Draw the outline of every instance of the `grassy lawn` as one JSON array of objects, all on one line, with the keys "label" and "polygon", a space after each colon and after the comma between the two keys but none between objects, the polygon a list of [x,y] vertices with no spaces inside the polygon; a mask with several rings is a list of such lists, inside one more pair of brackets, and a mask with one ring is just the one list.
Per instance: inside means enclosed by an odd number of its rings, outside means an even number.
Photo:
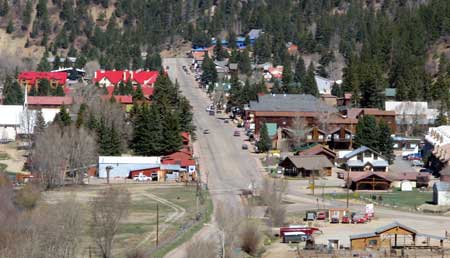
[{"label": "grassy lawn", "polygon": [[6,152],[0,151],[0,160],[6,160],[10,159],[10,157]]},{"label": "grassy lawn", "polygon": [[[376,194],[368,193],[350,193],[350,198],[360,200],[364,200],[369,201],[373,200],[384,205],[396,206],[401,208],[405,208],[409,209],[418,207],[418,206],[427,202],[432,201],[432,192],[421,192],[414,190],[415,191],[407,192],[396,191],[385,193],[374,193]],[[327,198],[346,199],[346,193],[339,193],[334,195],[332,194],[326,194]],[[378,198],[381,197],[381,200]]]}]

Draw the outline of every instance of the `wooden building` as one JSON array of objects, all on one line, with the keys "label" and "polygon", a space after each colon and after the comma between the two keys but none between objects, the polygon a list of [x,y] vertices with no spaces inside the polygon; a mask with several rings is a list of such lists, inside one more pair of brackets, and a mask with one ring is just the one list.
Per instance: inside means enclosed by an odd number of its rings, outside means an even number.
[{"label": "wooden building", "polygon": [[283,168],[285,175],[292,176],[298,176],[307,177],[323,175],[326,176],[331,176],[333,164],[323,155],[302,155],[300,156],[291,156],[287,157],[281,162],[279,166]]},{"label": "wooden building", "polygon": [[[419,233],[415,230],[398,222],[394,222],[392,223],[377,229],[373,232],[355,235],[350,235],[350,246],[352,250],[361,250],[374,249],[378,250],[383,249],[389,249],[393,248],[397,249],[406,248],[432,247],[431,239],[435,239],[439,241],[439,245],[436,246],[442,249],[444,237],[434,236]],[[427,241],[418,241],[419,238],[423,238]]]},{"label": "wooden building", "polygon": [[386,173],[382,172],[347,172],[344,177],[346,183],[346,187],[350,187],[354,191],[365,190],[365,191],[369,190],[373,191],[380,190],[384,191],[389,189],[393,180],[386,176]]},{"label": "wooden building", "polygon": [[296,155],[322,155],[326,157],[330,162],[334,164],[336,157],[337,156],[335,152],[323,145],[317,144],[310,148],[300,151],[297,152]]}]

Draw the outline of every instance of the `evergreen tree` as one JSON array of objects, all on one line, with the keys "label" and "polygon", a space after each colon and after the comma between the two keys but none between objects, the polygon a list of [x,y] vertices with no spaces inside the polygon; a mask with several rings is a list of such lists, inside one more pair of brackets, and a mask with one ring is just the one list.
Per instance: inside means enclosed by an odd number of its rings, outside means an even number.
[{"label": "evergreen tree", "polygon": [[69,126],[72,122],[71,118],[64,104],[60,107],[60,110],[55,117],[54,121],[52,122],[58,124],[60,127],[64,127]]},{"label": "evergreen tree", "polygon": [[384,120],[380,120],[379,124],[378,125],[378,132],[379,134],[377,140],[378,138],[377,149],[375,149],[381,153],[381,154],[387,158],[390,164],[392,164],[392,163],[395,158],[395,156],[393,152],[393,140],[391,136],[391,131],[389,127]]},{"label": "evergreen tree", "polygon": [[216,42],[216,46],[214,48],[214,55],[216,60],[221,61],[225,58],[228,57],[228,54],[224,48],[223,49],[222,43],[220,38],[217,38]]},{"label": "evergreen tree", "polygon": [[338,97],[342,97],[344,96],[344,92],[342,90],[341,86],[339,84],[335,83],[334,83],[331,90],[331,94],[334,96]]},{"label": "evergreen tree", "polygon": [[60,85],[58,85],[55,90],[54,96],[65,96],[65,93],[62,86]]},{"label": "evergreen tree", "polygon": [[113,156],[119,156],[121,153],[121,142],[120,137],[115,127],[115,125],[116,124],[112,123],[109,129],[109,135],[110,139],[109,141],[110,145],[108,150],[108,154],[106,155]]},{"label": "evergreen tree", "polygon": [[184,96],[180,98],[178,105],[178,112],[181,132],[189,132],[192,136],[195,132],[195,127],[193,121],[193,116],[192,107],[187,99]]},{"label": "evergreen tree", "polygon": [[247,49],[244,50],[244,51],[238,54],[238,67],[240,72],[244,74],[250,75],[252,71],[250,57],[249,58],[249,53]]},{"label": "evergreen tree", "polygon": [[120,80],[118,88],[118,95],[126,95],[126,90],[125,85],[122,80],[121,82]]},{"label": "evergreen tree", "polygon": [[179,119],[177,115],[170,112],[166,112],[163,118],[162,123],[164,129],[162,133],[163,138],[162,142],[163,148],[163,154],[169,154],[179,150],[182,145],[182,140]]},{"label": "evergreen tree", "polygon": [[203,72],[201,76],[201,81],[206,84],[210,84],[208,83],[215,84],[217,81],[218,77],[216,68],[214,63],[212,59],[209,58],[208,54],[205,54],[205,57],[201,67]]},{"label": "evergreen tree", "polygon": [[377,123],[375,117],[370,115],[366,115],[359,118],[358,123],[356,126],[356,133],[354,139],[354,147],[366,146],[375,150],[379,149],[378,148],[378,139],[379,135]]},{"label": "evergreen tree", "polygon": [[161,155],[163,146],[163,126],[160,118],[160,114],[156,107],[153,104],[150,108],[147,104],[143,104],[137,111],[133,118],[133,135],[131,143],[131,149],[134,151],[135,155],[151,156],[156,155]]},{"label": "evergreen tree", "polygon": [[6,33],[10,34],[14,32],[14,25],[12,20],[10,19],[7,25],[6,32]]},{"label": "evergreen tree", "polygon": [[21,88],[19,84],[16,80],[13,80],[10,76],[6,76],[4,84],[3,93],[3,104],[6,105],[22,105],[24,102],[24,95]]},{"label": "evergreen tree", "polygon": [[30,90],[28,94],[30,96],[37,96],[38,94],[37,90],[35,85],[32,85]]},{"label": "evergreen tree", "polygon": [[41,96],[49,96],[50,94],[51,89],[50,82],[46,79],[41,79],[38,83],[38,95]]},{"label": "evergreen tree", "polygon": [[128,80],[125,85],[125,95],[133,95],[133,86],[131,80]]},{"label": "evergreen tree", "polygon": [[295,72],[293,80],[294,82],[302,84],[304,83],[304,79],[306,75],[306,70],[304,61],[302,57],[299,57],[296,63],[295,70]]},{"label": "evergreen tree", "polygon": [[293,77],[290,60],[283,64],[282,82],[283,92],[286,93],[287,93],[290,85],[293,81]]},{"label": "evergreen tree", "polygon": [[88,106],[84,103],[83,102],[80,106],[79,110],[77,114],[77,119],[75,124],[77,128],[79,128],[84,125],[84,118],[87,107]]},{"label": "evergreen tree", "polygon": [[50,71],[51,69],[50,65],[47,59],[48,57],[48,52],[45,52],[39,63],[37,67],[37,71],[45,72],[46,71]]},{"label": "evergreen tree", "polygon": [[260,138],[256,145],[258,149],[259,152],[268,152],[272,147],[272,142],[269,136],[267,127],[265,123],[261,126],[260,131]]},{"label": "evergreen tree", "polygon": [[97,137],[98,151],[99,155],[105,155],[105,156],[110,154],[111,146],[111,138],[109,129],[107,128],[105,120],[101,118],[97,126]]},{"label": "evergreen tree", "polygon": [[36,122],[33,130],[34,134],[34,135],[38,135],[44,132],[45,126],[46,128],[46,123],[42,113],[42,110],[38,110],[36,114]]},{"label": "evergreen tree", "polygon": [[303,92],[306,94],[310,94],[317,97],[319,96],[319,91],[315,80],[314,67],[313,63],[311,63],[308,68],[308,70],[304,80],[303,88]]},{"label": "evergreen tree", "polygon": [[435,125],[437,127],[443,125],[447,125],[448,123],[448,118],[447,114],[448,110],[446,100],[445,102],[445,98],[442,98],[440,102],[439,108],[439,112],[437,118],[436,116]]},{"label": "evergreen tree", "polygon": [[386,86],[385,79],[384,81],[382,72],[378,64],[372,63],[371,64],[363,65],[362,69],[362,73],[360,77],[360,84],[359,89],[361,94],[360,105],[361,107],[376,108],[384,109],[384,93]]}]

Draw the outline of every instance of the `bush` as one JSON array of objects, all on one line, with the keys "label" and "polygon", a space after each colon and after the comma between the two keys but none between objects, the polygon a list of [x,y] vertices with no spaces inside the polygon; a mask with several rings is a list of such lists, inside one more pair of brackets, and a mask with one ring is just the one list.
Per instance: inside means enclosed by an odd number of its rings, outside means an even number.
[{"label": "bush", "polygon": [[27,184],[17,192],[15,200],[16,205],[20,208],[29,210],[33,209],[36,205],[40,197],[40,191],[37,186],[36,186],[32,184]]},{"label": "bush", "polygon": [[241,232],[241,246],[242,250],[251,255],[255,255],[257,253],[261,240],[261,233],[258,228],[258,226],[253,223],[246,223],[243,228]]}]

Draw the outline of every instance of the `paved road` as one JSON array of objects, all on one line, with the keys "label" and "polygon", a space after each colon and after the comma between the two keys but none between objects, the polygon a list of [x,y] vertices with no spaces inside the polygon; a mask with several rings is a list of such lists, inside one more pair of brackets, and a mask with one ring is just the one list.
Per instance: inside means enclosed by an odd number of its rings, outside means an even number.
[{"label": "paved road", "polygon": [[[205,93],[199,88],[192,76],[185,73],[182,68],[183,65],[189,66],[191,59],[181,58],[164,59],[164,67],[169,66],[169,75],[172,80],[178,80],[183,95],[187,97],[193,107],[195,125],[197,126],[197,141],[194,147],[195,155],[199,157],[200,169],[204,176],[207,176],[208,187],[211,193],[214,206],[221,205],[228,207],[240,207],[241,203],[238,195],[239,189],[247,189],[253,180],[256,186],[260,183],[261,178],[256,168],[256,164],[255,160],[251,155],[248,150],[241,150],[242,138],[232,136],[235,129],[232,124],[225,124],[222,120],[208,114],[205,110],[210,101]],[[198,233],[196,237],[207,239],[209,234],[216,234],[213,229],[207,230],[211,227],[206,227]],[[184,257],[184,245],[173,252],[169,253],[166,257]],[[203,129],[209,129],[210,134],[203,134]]]},{"label": "paved road", "polygon": [[[227,124],[213,116],[209,116],[205,109],[210,101],[204,92],[198,88],[197,84],[191,75],[187,75],[182,69],[183,65],[189,66],[191,59],[179,58],[177,59],[164,59],[164,66],[170,66],[169,75],[172,80],[177,80],[184,95],[190,100],[194,113],[194,120],[197,127],[198,140],[195,144],[195,155],[198,156],[202,172],[208,174],[208,184],[215,207],[222,205],[229,207],[240,207],[241,203],[237,192],[241,189],[247,188],[253,180],[256,186],[260,185],[261,175],[257,168],[255,158],[247,150],[241,150],[242,138],[232,136],[235,128],[232,124]],[[377,207],[376,214],[381,219],[366,225],[355,225],[350,227],[340,228],[328,227],[324,230],[330,232],[323,237],[333,238],[340,238],[344,243],[348,241],[348,235],[356,233],[368,232],[376,227],[389,223],[396,220],[414,228],[420,232],[442,236],[446,230],[450,230],[450,217],[445,217],[411,213]],[[293,199],[296,203],[288,207],[288,211],[297,212],[317,207],[316,197],[309,196],[307,191],[293,188],[289,192],[288,197]],[[205,227],[193,238],[200,239],[211,239],[212,236],[217,235],[217,231],[211,227]],[[186,244],[165,256],[184,258]],[[328,207],[344,207],[346,202],[328,200],[323,203]],[[362,210],[362,205],[351,205],[352,210]],[[209,129],[211,133],[207,135],[202,134],[204,129]],[[342,234],[343,230],[347,233]],[[326,242],[325,238],[321,241]]]}]

